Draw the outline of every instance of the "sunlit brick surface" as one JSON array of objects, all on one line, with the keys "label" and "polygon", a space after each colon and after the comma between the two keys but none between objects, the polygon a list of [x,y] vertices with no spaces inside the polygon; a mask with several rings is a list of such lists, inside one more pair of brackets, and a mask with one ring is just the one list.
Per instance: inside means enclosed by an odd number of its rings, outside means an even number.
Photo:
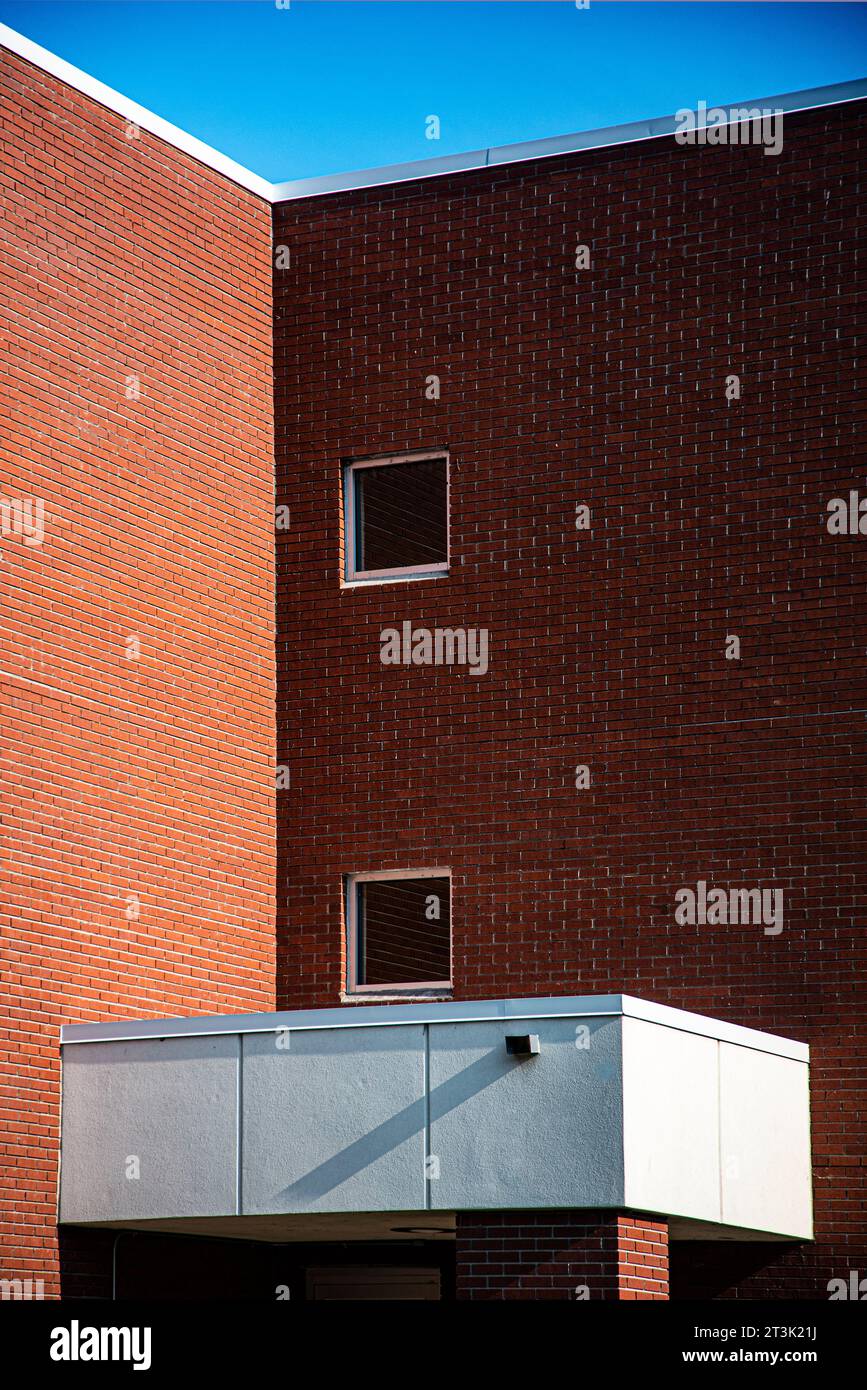
[{"label": "sunlit brick surface", "polygon": [[0,489],[5,498],[36,497],[44,502],[45,541],[37,547],[14,534],[0,537],[5,875],[0,1064],[0,1276],[44,1278],[48,1295],[57,1292],[56,1182],[59,1123],[59,1027],[63,1022],[273,1008],[273,468],[271,404],[270,213],[266,204],[144,132],[131,139],[124,120],[4,50],[0,55],[4,187],[0,389],[4,416]]}]

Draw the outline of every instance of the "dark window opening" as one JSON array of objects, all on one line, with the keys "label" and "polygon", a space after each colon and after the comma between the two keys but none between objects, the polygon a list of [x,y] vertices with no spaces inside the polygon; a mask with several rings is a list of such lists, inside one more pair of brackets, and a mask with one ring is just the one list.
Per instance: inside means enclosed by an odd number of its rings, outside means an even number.
[{"label": "dark window opening", "polygon": [[347,471],[347,578],[442,572],[448,565],[448,463],[445,457],[427,459],[351,465]]},{"label": "dark window opening", "polygon": [[363,988],[420,985],[447,986],[451,977],[450,881],[446,876],[403,877],[365,877],[351,881],[350,927],[354,938],[351,944],[354,963],[354,986]]}]

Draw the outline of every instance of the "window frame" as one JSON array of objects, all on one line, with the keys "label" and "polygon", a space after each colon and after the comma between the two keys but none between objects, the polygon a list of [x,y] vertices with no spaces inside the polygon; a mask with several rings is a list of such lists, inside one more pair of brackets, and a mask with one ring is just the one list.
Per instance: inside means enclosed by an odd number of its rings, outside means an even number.
[{"label": "window frame", "polygon": [[[451,559],[450,512],[450,457],[447,448],[427,450],[346,461],[343,468],[343,547],[342,566],[343,582],[348,585],[369,582],[434,577],[448,573]],[[446,559],[432,563],[381,569],[358,569],[356,565],[359,547],[359,537],[356,522],[356,474],[365,470],[418,462],[444,460],[446,472]]]},{"label": "window frame", "polygon": [[[453,988],[453,931],[452,908],[452,874],[449,868],[428,866],[423,868],[353,873],[344,876],[344,907],[346,931],[346,991],[348,995],[403,995],[424,992],[450,993]],[[422,878],[438,878],[447,880],[449,897],[449,941],[448,945],[449,975],[447,980],[401,982],[393,984],[361,984],[359,974],[357,891],[360,884],[392,880],[416,880]]]}]

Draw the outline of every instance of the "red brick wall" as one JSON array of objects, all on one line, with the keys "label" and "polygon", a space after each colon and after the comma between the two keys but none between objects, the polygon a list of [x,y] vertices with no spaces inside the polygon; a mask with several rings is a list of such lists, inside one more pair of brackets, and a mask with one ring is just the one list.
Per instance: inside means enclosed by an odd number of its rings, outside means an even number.
[{"label": "red brick wall", "polygon": [[659,1300],[668,1298],[668,1235],[666,1222],[608,1212],[542,1210],[461,1213],[457,1219],[456,1246],[456,1293],[460,1300]]},{"label": "red brick wall", "polygon": [[626,1301],[667,1299],[669,1295],[669,1246],[667,1222],[628,1214],[617,1216],[618,1287],[620,1299]]},{"label": "red brick wall", "polygon": [[[287,1006],[334,1005],[342,987],[341,874],[437,864],[452,867],[456,997],[624,991],[811,1042],[818,1243],[771,1262],[766,1287],[826,1298],[826,1280],[865,1267],[863,1142],[856,1123],[866,1064],[856,1042],[863,876],[855,844],[863,769],[863,537],[828,534],[826,502],[864,484],[856,450],[863,395],[855,364],[856,242],[864,216],[857,184],[864,143],[864,104],[787,117],[783,152],[776,158],[755,147],[678,147],[672,139],[285,204],[276,210],[276,235],[291,263],[275,275],[278,498],[291,515],[278,540],[278,758],[290,768],[291,788],[278,796],[278,999]],[[340,589],[340,460],[438,446],[452,451],[452,572],[445,580]],[[490,630],[490,672],[381,665],[378,633],[407,619],[419,626],[481,626]],[[697,884],[784,890],[784,931],[770,936],[760,926],[677,926],[674,893]],[[575,530],[576,503],[591,507],[591,529]],[[576,244],[590,246],[591,268],[575,270]],[[728,375],[741,377],[741,400],[726,401]],[[576,765],[589,765],[590,787],[575,790]],[[440,376],[441,399],[426,399],[426,377]],[[726,659],[728,636],[740,637],[740,659]]]},{"label": "red brick wall", "polygon": [[270,209],[249,193],[146,133],[129,140],[125,121],[4,50],[0,67],[3,141],[2,306],[2,497],[43,501],[45,541],[31,547],[17,534],[1,537],[4,859],[11,864],[2,925],[0,1068],[0,1275],[43,1277],[51,1294],[58,1286],[55,1220],[58,1120],[58,1029],[63,1022],[270,1008],[274,1002],[273,885],[273,466],[271,396]]}]

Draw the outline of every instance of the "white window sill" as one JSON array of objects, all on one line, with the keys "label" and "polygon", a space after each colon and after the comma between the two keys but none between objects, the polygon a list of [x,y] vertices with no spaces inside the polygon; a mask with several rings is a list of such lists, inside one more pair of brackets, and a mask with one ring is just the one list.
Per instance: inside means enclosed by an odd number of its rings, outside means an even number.
[{"label": "white window sill", "polygon": [[341,991],[340,1000],[342,1004],[366,1004],[370,1005],[394,1002],[410,1003],[419,1002],[446,1002],[453,999],[453,991],[451,987],[440,991],[418,992],[414,991],[400,992],[381,992],[357,993]]},{"label": "white window sill", "polygon": [[424,573],[375,578],[363,578],[348,580],[341,577],[340,586],[342,590],[350,590],[389,584],[412,583],[416,582],[441,580],[449,577],[449,570],[431,573]]}]

